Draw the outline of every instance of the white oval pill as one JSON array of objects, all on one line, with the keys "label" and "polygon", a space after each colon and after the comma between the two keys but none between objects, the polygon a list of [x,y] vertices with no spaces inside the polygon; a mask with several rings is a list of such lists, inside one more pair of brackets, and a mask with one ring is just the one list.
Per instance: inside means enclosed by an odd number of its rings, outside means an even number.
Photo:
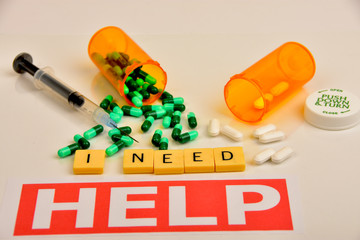
[{"label": "white oval pill", "polygon": [[284,147],[271,156],[271,158],[272,162],[276,163],[280,163],[289,158],[293,153],[293,149],[289,147]]},{"label": "white oval pill", "polygon": [[220,121],[217,119],[212,119],[209,121],[208,130],[208,134],[211,136],[215,136],[219,135],[220,131]]},{"label": "white oval pill", "polygon": [[259,165],[262,164],[271,158],[271,157],[276,151],[273,149],[269,148],[267,149],[266,149],[262,151],[256,155],[255,154],[254,161],[255,163]]},{"label": "white oval pill", "polygon": [[222,134],[230,138],[235,141],[241,141],[243,137],[243,134],[235,129],[227,125],[226,125],[222,127],[220,131]]},{"label": "white oval pill", "polygon": [[281,131],[271,131],[264,134],[260,135],[259,140],[261,143],[268,143],[283,140],[285,137],[285,133]]},{"label": "white oval pill", "polygon": [[268,125],[258,128],[253,132],[253,136],[257,138],[259,138],[259,136],[264,134],[268,132],[276,130],[276,126],[273,124],[268,124]]}]

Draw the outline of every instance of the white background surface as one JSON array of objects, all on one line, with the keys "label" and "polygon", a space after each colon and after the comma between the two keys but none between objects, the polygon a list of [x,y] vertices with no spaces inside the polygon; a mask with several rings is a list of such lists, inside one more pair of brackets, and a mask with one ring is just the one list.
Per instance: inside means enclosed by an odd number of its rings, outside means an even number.
[{"label": "white background surface", "polygon": [[[1,157],[0,178],[0,198],[3,197],[7,181],[16,178],[58,178],[72,176],[72,157],[60,159],[55,155],[59,148],[70,144],[74,135],[83,132],[94,125],[75,110],[37,90],[31,83],[29,75],[18,75],[12,69],[12,61],[17,54],[24,51],[31,53],[38,67],[51,66],[62,80],[98,104],[107,94],[111,94],[121,102],[119,95],[100,74],[87,55],[87,44],[94,32],[105,26],[112,25],[120,27],[152,57],[159,62],[168,74],[167,90],[175,95],[184,97],[189,110],[194,111],[198,117],[200,137],[196,141],[185,146],[170,142],[170,149],[227,146],[239,145],[224,137],[211,138],[206,135],[207,120],[215,117],[243,132],[245,137],[243,142],[248,169],[244,173],[208,174],[192,175],[200,179],[220,179],[230,177],[284,177],[289,176],[297,178],[302,212],[303,231],[290,233],[230,233],[223,236],[227,239],[320,239],[360,239],[360,199],[359,186],[360,150],[358,142],[360,125],[345,131],[328,131],[317,129],[304,122],[302,111],[306,95],[321,88],[340,87],[360,96],[360,73],[359,69],[360,49],[360,1],[354,1],[187,1],[39,1],[4,1],[0,1],[0,74],[1,131],[0,140]],[[223,87],[232,75],[239,73],[286,41],[296,41],[305,45],[313,54],[318,67],[315,76],[294,99],[259,125],[274,123],[288,135],[285,141],[268,145],[259,144],[249,136],[256,127],[242,123],[232,116],[223,99]],[[293,147],[297,155],[280,165],[268,163],[261,166],[252,165],[252,157],[260,150],[269,146],[277,149],[286,145]],[[143,119],[124,118],[124,123],[134,127],[133,137],[142,142],[133,148],[150,148],[151,132],[143,134],[138,130]],[[98,180],[104,177],[122,176],[121,153],[107,159],[103,175],[93,177]],[[145,239],[217,239],[220,235],[204,233],[191,235],[168,235],[140,236]],[[92,149],[102,149],[110,144],[106,137],[99,137],[91,141]],[[141,179],[154,181],[160,176],[150,175],[123,176],[129,180]],[[137,239],[137,235],[121,235],[121,239]],[[182,179],[187,177],[181,175],[168,177],[172,179]],[[100,239],[114,239],[120,236],[108,236]],[[83,176],[76,176],[77,181]]]}]

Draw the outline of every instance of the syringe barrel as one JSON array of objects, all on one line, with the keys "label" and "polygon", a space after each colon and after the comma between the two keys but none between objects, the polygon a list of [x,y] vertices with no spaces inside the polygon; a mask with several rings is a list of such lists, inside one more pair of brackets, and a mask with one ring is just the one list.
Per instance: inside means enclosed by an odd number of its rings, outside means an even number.
[{"label": "syringe barrel", "polygon": [[37,88],[41,89],[45,89],[54,94],[59,96],[71,105],[76,109],[85,114],[91,117],[95,122],[106,125],[110,127],[116,127],[116,123],[112,120],[106,112],[90,100],[73,89],[67,86],[54,76],[50,71],[46,69],[38,69],[34,75],[35,82],[34,83]]},{"label": "syringe barrel", "polygon": [[68,101],[69,97],[72,93],[76,92],[75,90],[67,86],[45,69],[40,69],[35,72],[34,77],[35,81],[34,83],[37,88],[41,89],[45,89],[52,93],[59,96],[65,100],[66,101]]}]

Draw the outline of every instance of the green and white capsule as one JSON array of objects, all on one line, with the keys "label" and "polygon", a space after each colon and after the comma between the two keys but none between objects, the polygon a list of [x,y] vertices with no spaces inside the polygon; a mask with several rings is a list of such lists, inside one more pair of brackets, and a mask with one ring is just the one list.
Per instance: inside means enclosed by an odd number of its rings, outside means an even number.
[{"label": "green and white capsule", "polygon": [[131,92],[129,92],[127,96],[133,104],[137,107],[141,107],[143,104],[142,100],[135,94],[135,91]]},{"label": "green and white capsule", "polygon": [[141,100],[143,100],[143,96],[137,91],[133,91],[134,95],[136,96]]},{"label": "green and white capsule", "polygon": [[119,114],[120,116],[121,114],[121,118],[123,116],[123,112],[119,106],[114,102],[112,102],[109,107],[111,111],[112,111]]},{"label": "green and white capsule", "polygon": [[189,127],[193,129],[196,128],[197,124],[197,121],[194,113],[193,112],[189,112],[187,116]]},{"label": "green and white capsule", "polygon": [[166,99],[173,98],[173,95],[166,91],[164,91],[160,97],[161,100]]},{"label": "green and white capsule", "polygon": [[112,66],[110,64],[106,64],[103,66],[103,70],[106,72],[108,72],[112,73]]},{"label": "green and white capsule", "polygon": [[139,77],[136,81],[136,83],[140,86],[142,86],[144,84],[144,80],[140,78]]},{"label": "green and white capsule", "polygon": [[62,158],[72,155],[75,151],[80,149],[80,145],[78,143],[74,143],[66,147],[62,148],[58,150],[58,155],[61,159]]},{"label": "green and white capsule", "polygon": [[181,112],[179,111],[175,111],[171,119],[170,127],[174,127],[175,125],[180,123],[181,117]]},{"label": "green and white capsule", "polygon": [[115,128],[110,130],[108,133],[108,134],[110,138],[114,135],[116,134],[119,135],[125,135],[125,134],[129,135],[131,133],[132,129],[128,126],[124,126],[124,127]]},{"label": "green and white capsule", "polygon": [[118,152],[123,148],[126,146],[124,142],[120,140],[120,141],[117,142],[113,144],[107,148],[106,148],[105,152],[107,156],[111,156]]},{"label": "green and white capsule", "polygon": [[179,142],[183,144],[184,143],[186,143],[193,140],[198,137],[198,132],[196,131],[192,131],[184,133],[179,136],[178,141]]},{"label": "green and white capsule", "polygon": [[154,133],[154,134],[151,141],[154,146],[159,147],[162,135],[162,131],[161,129],[157,129]]},{"label": "green and white capsule", "polygon": [[104,109],[104,110],[108,110],[107,109],[112,101],[113,101],[113,97],[110,95],[109,95],[105,97],[100,104],[100,107]]},{"label": "green and white capsule", "polygon": [[176,141],[178,140],[180,135],[181,135],[182,127],[182,125],[180,124],[176,124],[173,130],[171,135],[174,140]]},{"label": "green and white capsule", "polygon": [[119,77],[121,77],[124,73],[120,66],[117,65],[113,67],[113,70],[115,74]]},{"label": "green and white capsule", "polygon": [[76,134],[74,137],[74,141],[80,145],[81,149],[88,149],[90,146],[90,142],[80,135],[81,134]]},{"label": "green and white capsule", "polygon": [[152,125],[154,121],[154,117],[150,116],[148,116],[141,126],[141,130],[144,132],[147,132],[150,128]]},{"label": "green and white capsule", "polygon": [[175,97],[177,98],[166,98],[162,100],[162,104],[172,103],[173,104],[183,104],[184,102],[184,98],[180,97]]},{"label": "green and white capsule", "polygon": [[172,114],[171,112],[167,112],[163,118],[162,124],[164,128],[169,128],[171,123]]},{"label": "green and white capsule", "polygon": [[119,134],[113,134],[111,138],[114,143],[120,141],[120,140],[124,142],[127,147],[132,145],[134,141],[133,140],[133,139],[128,136],[123,135]]},{"label": "green and white capsule", "polygon": [[129,89],[127,85],[125,84],[124,83],[123,88],[124,93],[126,96],[129,92]]},{"label": "green and white capsule", "polygon": [[104,129],[102,125],[97,125],[92,128],[84,132],[83,136],[88,140],[98,135],[102,132],[103,132]]},{"label": "green and white capsule", "polygon": [[122,116],[119,114],[114,112],[110,112],[109,116],[111,116],[109,117],[117,123],[119,123],[121,120]]},{"label": "green and white capsule", "polygon": [[147,82],[152,85],[155,85],[157,81],[156,79],[147,73],[141,70],[138,71],[138,76],[144,80],[146,82]]},{"label": "green and white capsule", "polygon": [[153,94],[157,94],[159,92],[158,88],[154,86],[149,84],[150,83],[146,83],[143,85],[143,89],[144,89],[150,93]]},{"label": "green and white capsule", "polygon": [[160,109],[163,109],[163,106],[161,105],[144,105],[146,106],[142,106],[141,109],[143,112],[144,113],[149,112],[147,111],[152,111]]},{"label": "green and white capsule", "polygon": [[167,103],[163,105],[164,109],[167,111],[172,111],[170,112],[178,111],[183,112],[185,109],[186,108],[184,104],[177,104]]},{"label": "green and white capsule", "polygon": [[124,61],[124,60],[118,52],[114,51],[115,52],[109,53],[107,55],[107,59],[110,61],[114,62],[114,64],[117,64],[121,66],[121,67],[126,66],[126,61]]},{"label": "green and white capsule", "polygon": [[159,144],[159,150],[167,150],[168,148],[168,138],[164,137],[162,137]]},{"label": "green and white capsule", "polygon": [[156,110],[148,111],[144,113],[144,115],[146,118],[150,116],[151,116],[155,119],[158,119],[163,117],[168,112],[164,109],[158,109]]},{"label": "green and white capsule", "polygon": [[143,96],[143,99],[149,99],[150,97],[150,93],[144,89],[142,89],[138,92]]},{"label": "green and white capsule", "polygon": [[127,79],[125,84],[126,84],[130,91],[132,91],[136,90],[139,86],[135,80],[131,77],[129,76]]},{"label": "green and white capsule", "polygon": [[131,127],[127,126],[122,126],[124,127],[119,127],[116,129],[120,130],[121,134],[125,134],[129,135],[132,131]]},{"label": "green and white capsule", "polygon": [[131,106],[125,105],[123,106],[121,107],[123,108],[121,108],[124,114],[124,115],[138,117],[142,116],[143,114],[142,110],[140,109],[135,108]]},{"label": "green and white capsule", "polygon": [[98,64],[101,66],[106,64],[106,61],[102,55],[96,52],[95,52],[91,55],[91,59],[92,59]]}]

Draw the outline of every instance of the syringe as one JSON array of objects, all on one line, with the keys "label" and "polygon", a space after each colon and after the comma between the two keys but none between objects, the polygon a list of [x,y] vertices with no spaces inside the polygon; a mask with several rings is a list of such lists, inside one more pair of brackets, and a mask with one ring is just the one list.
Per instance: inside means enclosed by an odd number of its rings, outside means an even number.
[{"label": "syringe", "polygon": [[31,55],[27,53],[21,53],[16,56],[13,62],[13,68],[16,72],[21,74],[27,72],[33,76],[35,80],[34,83],[35,86],[40,89],[45,89],[59,96],[65,100],[71,105],[78,110],[86,114],[92,118],[97,123],[106,125],[112,128],[117,128],[116,122],[110,118],[109,114],[103,109],[82,95],[78,92],[62,83],[61,81],[46,69],[40,69],[31,63],[33,62]]}]

